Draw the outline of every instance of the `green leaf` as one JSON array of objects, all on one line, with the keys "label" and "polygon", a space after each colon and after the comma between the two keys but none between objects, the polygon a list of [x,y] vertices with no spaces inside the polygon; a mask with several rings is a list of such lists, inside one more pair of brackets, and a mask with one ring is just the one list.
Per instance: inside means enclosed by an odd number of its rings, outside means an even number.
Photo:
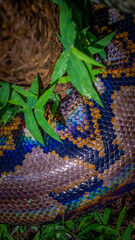
[{"label": "green leaf", "polygon": [[79,92],[81,94],[89,99],[92,97],[96,102],[102,106],[104,106],[103,105],[97,93],[93,87],[89,74],[84,64],[81,60],[76,58],[72,53],[71,51],[70,54],[70,58],[71,62],[68,63],[67,74],[68,72],[69,78],[70,78],[72,83]]},{"label": "green leaf", "polygon": [[[100,40],[93,44],[88,49],[92,55],[100,52],[107,46],[112,39],[116,32],[113,33]],[[102,51],[101,55],[102,55],[104,59],[105,56],[105,52],[104,55]]]},{"label": "green leaf", "polygon": [[58,95],[58,92],[57,94],[53,92],[52,93],[49,98],[49,99],[47,100],[52,101],[54,102],[58,100],[59,102],[60,100],[60,99]]},{"label": "green leaf", "polygon": [[126,229],[122,238],[122,240],[130,240],[131,238],[131,223],[129,223]]},{"label": "green leaf", "polygon": [[104,236],[102,235],[100,235],[99,240],[104,240]]},{"label": "green leaf", "polygon": [[107,226],[101,226],[103,225],[100,226],[96,228],[95,229],[96,232],[98,232],[102,233],[102,231],[106,232],[104,233],[108,235],[113,235],[117,236],[118,234],[116,230],[111,227]]},{"label": "green leaf", "polygon": [[9,234],[9,233],[5,236],[9,239],[7,240],[14,240],[14,238],[12,238]]},{"label": "green leaf", "polygon": [[56,82],[59,84],[71,82],[69,76],[66,76],[61,78]]},{"label": "green leaf", "polygon": [[93,69],[92,72],[94,76],[99,74],[107,70],[99,69]]},{"label": "green leaf", "polygon": [[103,52],[102,51],[104,48],[98,45],[97,44],[94,48],[93,46],[88,47],[89,52],[93,55],[97,53]]},{"label": "green leaf", "polygon": [[52,120],[57,110],[59,103],[60,102],[56,100],[53,105],[52,108],[51,114],[51,118]]},{"label": "green leaf", "polygon": [[33,94],[31,95],[29,94],[27,100],[28,104],[31,108],[35,108],[34,107],[37,101],[37,96]]},{"label": "green leaf", "polygon": [[97,37],[92,34],[92,33],[88,31],[87,34],[87,36],[90,42],[92,43],[97,41],[99,39]]},{"label": "green leaf", "polygon": [[68,27],[67,32],[67,43],[65,47],[68,48],[73,45],[74,45],[75,38],[76,36],[76,32],[75,27],[76,29],[76,24],[73,22],[71,22]]},{"label": "green leaf", "polygon": [[12,230],[11,236],[18,232],[20,227],[21,226],[18,226],[14,227],[13,232]]},{"label": "green leaf", "polygon": [[135,224],[133,224],[132,227],[132,231],[134,231],[135,229]]},{"label": "green leaf", "polygon": [[80,236],[91,231],[92,230],[94,230],[101,225],[97,224],[99,223],[96,223],[92,224],[88,226],[79,233],[79,237]]},{"label": "green leaf", "polygon": [[27,98],[28,104],[30,107],[34,108],[35,105],[37,101],[38,97],[39,88],[38,83],[38,77],[37,75],[29,90],[29,93]]},{"label": "green leaf", "polygon": [[61,78],[66,71],[67,69],[67,64],[69,57],[69,52],[68,50],[64,50],[62,53],[55,66],[54,69],[51,80],[51,84],[55,83],[55,81],[59,78]]},{"label": "green leaf", "polygon": [[74,231],[74,221],[69,221],[65,222],[66,227],[72,231]]},{"label": "green leaf", "polygon": [[90,214],[88,215],[84,217],[83,216],[79,225],[79,231],[83,228],[87,226],[85,225],[93,219],[93,218],[92,214]]},{"label": "green leaf", "polygon": [[34,240],[40,240],[40,231],[38,231],[34,237]]},{"label": "green leaf", "polygon": [[83,32],[86,36],[89,28],[89,26],[85,28],[84,27]]},{"label": "green leaf", "polygon": [[21,87],[17,85],[13,85],[14,90],[19,93],[25,97],[28,97],[29,93],[30,92]]},{"label": "green leaf", "polygon": [[106,53],[104,49],[103,50],[99,52],[99,55],[104,59],[102,60],[106,61]]},{"label": "green leaf", "polygon": [[29,90],[29,93],[27,99],[28,105],[33,108],[34,108],[35,105],[38,98],[39,87],[38,82],[38,78],[37,75],[31,86]]},{"label": "green leaf", "polygon": [[122,209],[117,221],[117,231],[119,232],[121,225],[125,215],[126,211],[126,206],[124,206],[123,209]]},{"label": "green leaf", "polygon": [[0,224],[0,239],[4,238],[3,239],[3,240],[7,238],[6,237],[8,233],[8,226],[5,224]]},{"label": "green leaf", "polygon": [[63,4],[63,0],[50,0],[53,2],[57,4],[62,5]]},{"label": "green leaf", "polygon": [[110,217],[111,209],[109,208],[105,208],[104,214],[103,217],[103,222],[106,226],[107,225]]},{"label": "green leaf", "polygon": [[96,44],[92,46],[99,45],[103,47],[104,48],[107,46],[112,39],[116,33],[117,32],[114,32],[105,37],[96,42]]},{"label": "green leaf", "polygon": [[80,50],[81,51],[83,51],[82,44],[81,35],[78,31],[76,35],[75,44],[76,48]]},{"label": "green leaf", "polygon": [[33,114],[32,108],[31,108],[28,106],[27,106],[24,112],[24,114],[26,126],[28,130],[34,138],[42,144],[44,145],[44,143],[43,138],[39,129],[37,123]]},{"label": "green leaf", "polygon": [[5,126],[9,120],[10,119],[14,109],[12,108],[7,108],[7,109],[3,115],[2,116],[2,121],[4,124]]},{"label": "green leaf", "polygon": [[22,234],[24,234],[25,233],[27,229],[26,226],[20,226],[20,228],[19,229]]},{"label": "green leaf", "polygon": [[29,92],[31,92],[35,94],[37,96],[38,96],[39,88],[38,80],[38,76],[37,75],[31,86],[29,90]]},{"label": "green leaf", "polygon": [[82,22],[82,16],[81,15],[83,14],[80,13],[80,9],[78,5],[74,3],[72,2],[74,1],[70,1],[68,0],[68,3],[71,8],[72,13],[72,17],[73,21],[77,24],[78,29],[81,30]]},{"label": "green leaf", "polygon": [[[91,78],[93,82],[97,82],[95,75],[93,74],[92,65],[89,63],[87,62],[85,63],[89,72]],[[99,70],[98,68],[97,70]]]},{"label": "green leaf", "polygon": [[71,13],[71,12],[68,7],[66,3],[64,2],[63,1],[62,5],[59,6],[60,10],[60,31],[62,38],[62,40],[64,47],[67,43],[67,31],[68,27],[70,24],[72,20]]},{"label": "green leaf", "polygon": [[62,143],[62,142],[59,137],[57,133],[55,131],[49,124],[45,118],[43,116],[41,110],[37,109],[34,110],[34,111],[36,119],[38,123],[47,134],[58,141]]},{"label": "green leaf", "polygon": [[85,61],[83,62],[87,62],[95,66],[102,67],[104,67],[104,65],[103,65],[92,58],[91,58],[82,52],[77,49],[76,47],[72,47],[71,49],[73,54],[79,59]]},{"label": "green leaf", "polygon": [[40,95],[40,97],[37,101],[34,108],[36,109],[40,109],[43,108],[43,105],[44,107],[52,93],[55,86],[54,84],[53,86],[52,86],[46,91],[45,92],[41,97]]},{"label": "green leaf", "polygon": [[84,47],[86,47],[86,48],[90,46],[90,42],[86,36],[83,31],[80,32],[81,40],[81,41]]},{"label": "green leaf", "polygon": [[94,212],[93,215],[94,219],[99,223],[102,225],[103,225],[103,218],[101,214],[99,213],[101,212]]},{"label": "green leaf", "polygon": [[21,96],[14,90],[13,91],[10,98],[8,102],[12,104],[22,106],[24,109],[26,106],[26,104]]},{"label": "green leaf", "polygon": [[31,226],[30,228],[34,229],[37,233],[39,229],[37,226],[36,226]]},{"label": "green leaf", "polygon": [[9,98],[10,90],[10,83],[8,82],[0,82],[0,87],[1,85],[0,90],[0,109],[4,107],[7,103]]},{"label": "green leaf", "polygon": [[0,124],[4,123],[5,125],[11,121],[15,116],[17,114],[19,114],[22,110],[20,107],[16,106],[10,107],[8,103],[0,112]]}]

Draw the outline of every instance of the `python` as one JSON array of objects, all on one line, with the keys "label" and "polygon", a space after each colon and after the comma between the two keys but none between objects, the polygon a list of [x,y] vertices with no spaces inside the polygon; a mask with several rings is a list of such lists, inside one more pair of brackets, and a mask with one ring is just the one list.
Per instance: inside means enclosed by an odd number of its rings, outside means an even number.
[{"label": "python", "polygon": [[99,34],[106,34],[113,30],[117,30],[114,40],[112,40],[107,49],[107,62],[108,70],[98,76],[98,89],[104,108],[101,107],[92,100],[88,100],[84,97],[79,95],[75,90],[62,102],[52,122],[51,117],[51,112],[48,106],[47,113],[48,122],[55,128],[63,143],[63,145],[45,134],[45,146],[42,145],[31,136],[26,128],[23,116],[18,115],[7,125],[0,128],[0,203],[0,222],[17,225],[34,225],[52,222],[60,220],[65,211],[65,219],[69,219],[103,207],[120,197],[121,195],[135,187],[135,97],[135,59],[134,55],[135,51],[135,19],[133,15],[129,14],[124,14],[114,10],[108,10],[100,5],[94,6],[93,19],[93,29]]}]

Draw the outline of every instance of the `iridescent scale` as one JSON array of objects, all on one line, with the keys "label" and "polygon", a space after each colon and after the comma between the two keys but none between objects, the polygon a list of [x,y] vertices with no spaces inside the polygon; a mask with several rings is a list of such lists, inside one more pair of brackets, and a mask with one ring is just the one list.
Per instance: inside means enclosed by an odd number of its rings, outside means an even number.
[{"label": "iridescent scale", "polygon": [[69,219],[105,206],[118,198],[126,192],[135,187],[135,80],[135,16],[128,14],[122,14],[115,10],[109,10],[100,5],[94,6],[93,17],[93,31],[100,35],[106,35],[116,29],[116,35],[107,48],[107,64],[108,70],[98,77],[98,89],[104,108],[101,107],[92,100],[88,101],[85,97],[80,96],[75,90],[62,102],[52,122],[51,117],[51,112],[48,107],[47,114],[48,122],[53,126],[59,135],[63,143],[61,144],[45,134],[45,146],[42,145],[35,141],[26,128],[23,116],[18,116],[10,123],[6,126],[1,126],[0,131],[0,216],[0,222],[18,225],[34,225],[56,221],[60,220],[65,211],[65,218]]}]

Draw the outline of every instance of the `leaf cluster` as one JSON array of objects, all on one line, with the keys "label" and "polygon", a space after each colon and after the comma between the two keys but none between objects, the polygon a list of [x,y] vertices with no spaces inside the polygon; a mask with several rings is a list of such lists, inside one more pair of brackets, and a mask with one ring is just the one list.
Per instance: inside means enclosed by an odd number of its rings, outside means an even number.
[{"label": "leaf cluster", "polygon": [[[35,230],[35,235],[34,240],[70,240],[68,239],[77,240],[82,240],[86,239],[97,240],[130,240],[132,232],[135,230],[135,225],[131,225],[131,223],[129,223],[126,229],[122,231],[122,224],[126,211],[126,206],[124,206],[120,213],[120,214],[117,220],[116,226],[113,225],[110,220],[111,210],[110,208],[105,208],[104,213],[103,211],[91,213],[86,216],[73,220],[69,221],[64,221],[64,215],[61,223],[57,223],[53,224],[37,226],[31,226],[32,229]],[[14,240],[13,236],[17,235],[15,239],[18,239],[19,232],[23,235],[26,231],[28,229],[24,226],[17,226],[13,229],[11,233],[9,235],[9,226],[4,224],[0,224],[0,239],[3,240]]]},{"label": "leaf cluster", "polygon": [[49,99],[54,101],[54,103],[52,109],[52,119],[54,115],[60,99],[59,99],[58,95],[53,93],[53,90],[55,86],[55,84],[52,86],[47,90],[39,97],[39,92],[38,77],[36,77],[29,90],[29,91],[22,88],[22,87],[15,85],[11,87],[9,83],[4,83],[0,82],[1,86],[2,85],[0,97],[0,105],[1,109],[0,114],[0,124],[4,123],[5,124],[12,120],[16,113],[24,112],[24,114],[26,126],[28,130],[34,138],[42,144],[44,145],[44,141],[43,137],[39,128],[39,126],[49,135],[53,138],[61,142],[61,141],[58,135],[53,128],[49,125],[48,121],[44,118],[46,103],[47,103]]},{"label": "leaf cluster", "polygon": [[[95,89],[93,85],[93,81],[97,81],[95,75],[103,72],[105,67],[104,65],[98,62],[94,59],[93,55],[98,53],[105,61],[106,59],[105,48],[111,40],[116,33],[113,33],[104,38],[100,40],[90,32],[88,31],[89,27],[82,29],[81,28],[82,17],[82,13],[73,2],[69,1],[68,4],[63,0],[51,0],[59,5],[60,13],[60,34],[58,36],[63,46],[64,50],[55,66],[53,74],[51,80],[51,84],[55,83],[59,79],[64,75],[64,79],[71,82],[81,95],[85,96],[88,99],[93,98],[97,103],[103,107],[103,105],[98,94]],[[71,7],[69,9],[68,5]]]},{"label": "leaf cluster", "polygon": [[83,12],[78,6],[76,2],[76,4],[71,1],[57,0],[51,0],[59,5],[60,13],[60,35],[58,36],[63,46],[63,51],[55,66],[50,83],[50,88],[46,91],[39,97],[39,91],[38,80],[37,76],[33,83],[28,91],[20,87],[15,85],[11,86],[10,83],[6,83],[0,82],[0,124],[6,124],[12,120],[15,115],[24,111],[24,115],[27,128],[33,137],[42,144],[44,145],[44,140],[40,130],[40,128],[53,138],[61,142],[60,138],[53,128],[49,125],[47,121],[44,117],[46,107],[46,103],[50,100],[54,101],[51,114],[52,119],[58,107],[60,99],[57,93],[56,95],[53,91],[56,84],[71,82],[81,95],[85,96],[88,99],[93,98],[97,103],[103,107],[103,105],[99,96],[94,87],[93,82],[96,82],[96,75],[102,73],[104,70],[104,65],[98,62],[94,58],[94,54],[99,54],[104,60],[106,59],[105,48],[111,40],[115,33],[113,33],[104,38],[99,40],[89,31],[89,27],[82,29],[82,18],[87,8],[87,1],[84,2],[80,0],[79,2],[82,6]]}]

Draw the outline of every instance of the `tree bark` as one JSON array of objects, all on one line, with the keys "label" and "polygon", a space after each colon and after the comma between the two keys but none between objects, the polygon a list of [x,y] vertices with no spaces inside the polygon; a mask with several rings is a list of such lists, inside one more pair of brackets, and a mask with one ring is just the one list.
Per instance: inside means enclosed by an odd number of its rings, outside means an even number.
[{"label": "tree bark", "polygon": [[34,79],[38,73],[45,89],[48,83],[51,79],[52,72],[57,60],[60,55],[62,47],[57,37],[57,33],[59,32],[59,14],[58,7],[49,0],[0,0],[0,81],[9,81],[12,83],[16,83],[22,86],[30,86]]}]

